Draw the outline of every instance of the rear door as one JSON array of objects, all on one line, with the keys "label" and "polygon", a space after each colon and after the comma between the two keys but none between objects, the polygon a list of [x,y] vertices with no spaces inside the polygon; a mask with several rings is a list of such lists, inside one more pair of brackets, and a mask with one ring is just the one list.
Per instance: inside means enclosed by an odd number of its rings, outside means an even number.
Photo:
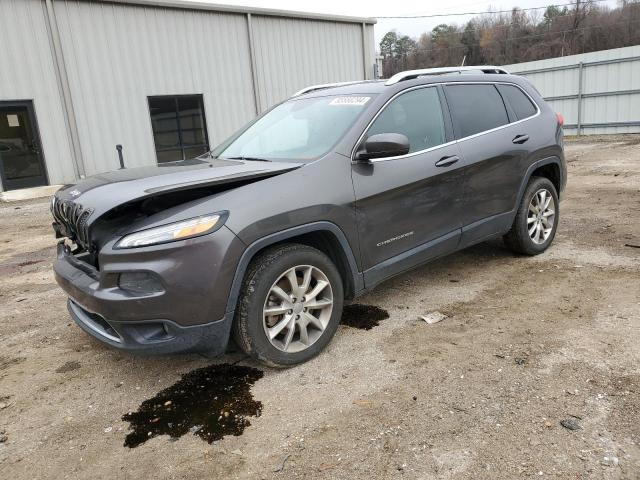
[{"label": "rear door", "polygon": [[457,148],[453,141],[451,125],[440,86],[426,86],[408,90],[398,95],[383,108],[363,136],[362,141],[371,135],[383,133],[401,133],[409,138],[410,150],[407,155],[372,160],[369,164],[353,164],[353,174],[358,226],[364,268],[374,270],[365,273],[365,282],[374,283],[382,278],[399,272],[429,258],[455,249],[459,238],[462,201],[462,171]]},{"label": "rear door", "polygon": [[446,84],[445,91],[452,118],[455,133],[463,160],[465,174],[463,228],[461,246],[473,243],[508,227],[522,178],[522,169],[527,156],[527,135],[534,135],[517,122],[513,110],[506,104],[496,85],[490,83]]}]

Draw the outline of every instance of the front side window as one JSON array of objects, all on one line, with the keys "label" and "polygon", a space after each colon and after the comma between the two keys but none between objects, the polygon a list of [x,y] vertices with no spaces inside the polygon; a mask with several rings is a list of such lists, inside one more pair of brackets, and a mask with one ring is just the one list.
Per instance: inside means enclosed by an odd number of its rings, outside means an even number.
[{"label": "front side window", "polygon": [[454,123],[457,128],[457,137],[461,138],[492,129],[509,123],[507,112],[503,101],[495,86],[491,84],[463,84],[459,85],[449,85],[445,87],[447,99]]},{"label": "front side window", "polygon": [[445,143],[445,125],[437,88],[433,87],[412,90],[399,96],[389,103],[372,124],[367,133],[368,136],[385,133],[396,133],[405,135],[409,141],[409,153],[420,151]]},{"label": "front side window", "polygon": [[524,119],[534,115],[537,111],[536,107],[522,90],[515,86],[504,84],[499,84],[498,88],[503,97],[509,104],[513,110],[518,120]]},{"label": "front side window", "polygon": [[238,135],[223,143],[212,152],[213,156],[227,158],[256,158],[275,161],[282,160],[310,161],[327,153],[347,131],[370,102],[371,96],[349,95],[351,96],[327,96],[311,98],[293,99],[279,105],[260,118]]},{"label": "front side window", "polygon": [[190,159],[206,153],[209,149],[202,95],[182,95],[180,96],[157,96],[148,98],[157,159],[159,163]]}]

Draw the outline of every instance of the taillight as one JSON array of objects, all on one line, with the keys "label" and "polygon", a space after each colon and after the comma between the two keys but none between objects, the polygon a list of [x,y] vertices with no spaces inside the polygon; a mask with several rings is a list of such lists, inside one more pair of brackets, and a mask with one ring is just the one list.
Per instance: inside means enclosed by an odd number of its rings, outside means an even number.
[{"label": "taillight", "polygon": [[556,115],[558,123],[561,126],[563,126],[564,122],[564,118],[563,118],[562,114],[556,112]]}]

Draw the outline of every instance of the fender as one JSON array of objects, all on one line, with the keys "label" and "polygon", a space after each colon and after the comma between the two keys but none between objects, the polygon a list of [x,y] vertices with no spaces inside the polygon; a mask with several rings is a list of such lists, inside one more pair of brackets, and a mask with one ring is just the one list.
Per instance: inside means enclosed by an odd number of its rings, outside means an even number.
[{"label": "fender", "polygon": [[332,234],[336,237],[347,260],[354,287],[354,290],[356,294],[364,289],[364,283],[363,274],[359,272],[355,257],[346,237],[344,233],[336,224],[326,221],[320,221],[298,226],[268,235],[257,240],[250,244],[242,255],[238,263],[229,295],[226,308],[226,313],[225,317],[229,317],[235,310],[242,283],[247,267],[257,252],[264,248],[279,242],[304,234],[312,232],[328,232]]},{"label": "fender", "polygon": [[[552,164],[557,165],[560,173],[560,183],[561,189],[565,182],[565,175],[560,158],[556,156],[552,156],[537,161],[531,164],[527,169],[520,185],[514,208],[510,213],[510,219],[509,226],[513,223],[526,188],[533,173],[536,169],[545,165]],[[561,192],[557,191],[559,199]]]}]

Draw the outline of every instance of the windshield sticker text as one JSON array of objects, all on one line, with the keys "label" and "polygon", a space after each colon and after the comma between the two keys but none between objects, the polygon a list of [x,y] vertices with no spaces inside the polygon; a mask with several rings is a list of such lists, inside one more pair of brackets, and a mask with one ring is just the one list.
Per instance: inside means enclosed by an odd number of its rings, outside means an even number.
[{"label": "windshield sticker text", "polygon": [[352,105],[363,106],[369,101],[370,97],[362,96],[346,96],[344,97],[338,97],[332,100],[328,105]]}]

